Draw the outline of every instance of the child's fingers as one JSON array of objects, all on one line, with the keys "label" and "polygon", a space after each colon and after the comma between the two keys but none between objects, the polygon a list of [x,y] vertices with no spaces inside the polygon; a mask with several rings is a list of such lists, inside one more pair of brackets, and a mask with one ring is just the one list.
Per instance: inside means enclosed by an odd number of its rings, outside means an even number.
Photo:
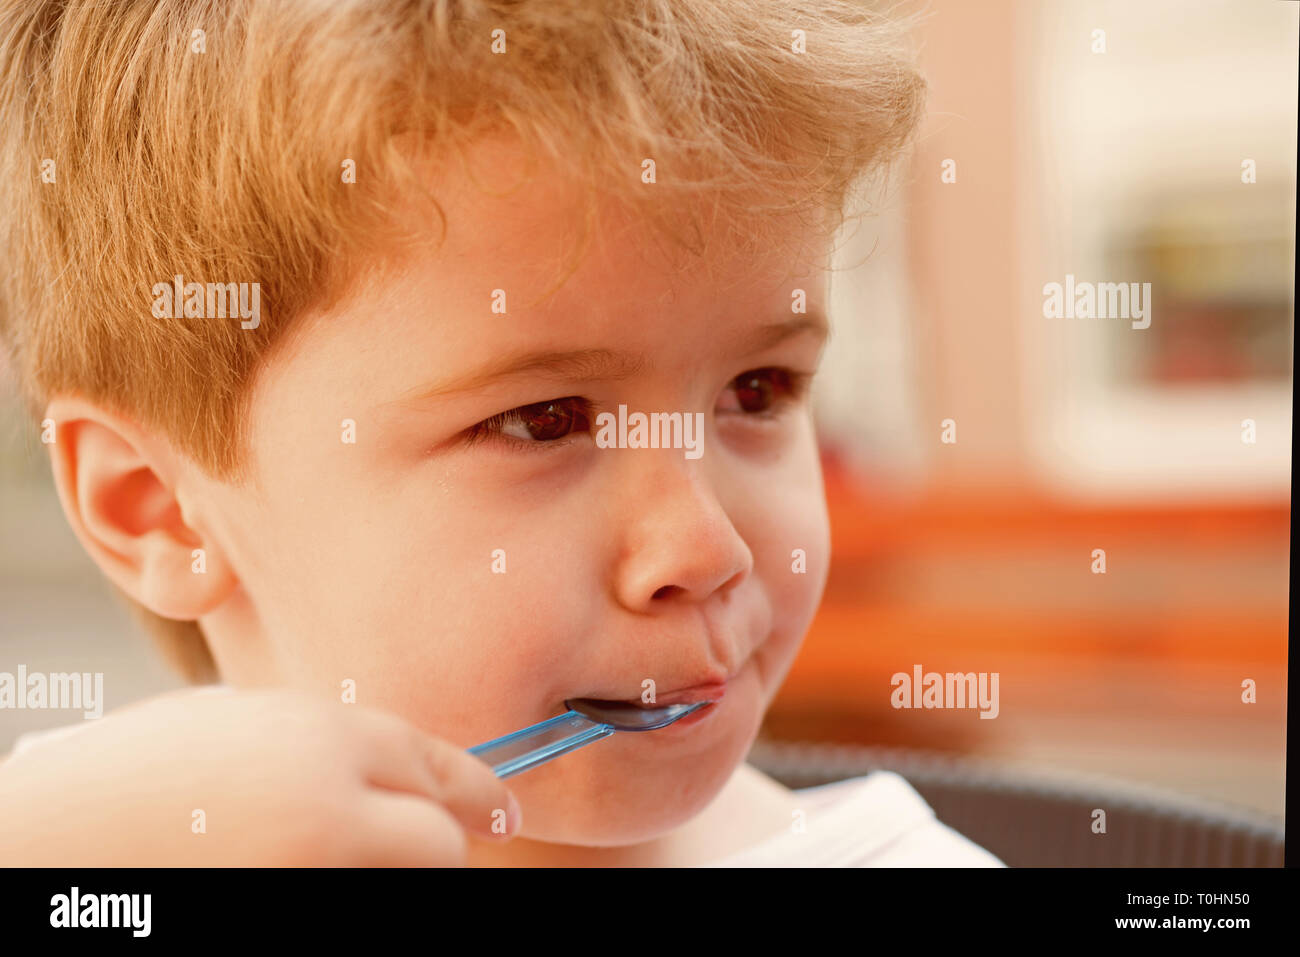
[{"label": "child's fingers", "polygon": [[372,791],[364,797],[358,833],[354,835],[358,847],[356,866],[393,867],[418,867],[463,866],[466,858],[467,843],[461,825],[443,806],[419,796],[391,791]]},{"label": "child's fingers", "polygon": [[358,709],[355,713],[366,734],[365,766],[368,779],[376,786],[425,796],[443,805],[465,827],[490,837],[514,836],[518,828],[509,826],[513,798],[509,790],[485,763],[456,746],[420,731],[401,718],[379,711]]},{"label": "child's fingers", "polygon": [[520,810],[510,790],[485,762],[454,745],[438,739],[430,739],[429,756],[442,789],[440,800],[465,827],[489,837],[512,838],[517,835],[521,822]]}]

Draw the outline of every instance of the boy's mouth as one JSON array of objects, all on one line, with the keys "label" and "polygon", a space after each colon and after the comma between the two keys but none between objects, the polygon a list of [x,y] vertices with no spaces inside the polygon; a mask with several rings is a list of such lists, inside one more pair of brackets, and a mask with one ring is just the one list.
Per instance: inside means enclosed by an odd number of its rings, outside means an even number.
[{"label": "boy's mouth", "polygon": [[639,695],[629,698],[603,698],[592,696],[592,700],[629,704],[644,708],[661,707],[674,704],[687,704],[703,701],[719,701],[726,692],[727,682],[723,680],[704,683],[687,687],[664,693],[656,693],[654,701],[646,701]]}]

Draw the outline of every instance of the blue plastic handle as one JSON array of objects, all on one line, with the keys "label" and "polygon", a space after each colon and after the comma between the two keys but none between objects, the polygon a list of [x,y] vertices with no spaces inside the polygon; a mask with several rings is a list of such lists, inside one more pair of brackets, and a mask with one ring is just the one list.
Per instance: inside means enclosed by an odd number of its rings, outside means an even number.
[{"label": "blue plastic handle", "polygon": [[489,763],[499,778],[506,778],[538,766],[585,745],[613,734],[617,729],[612,725],[597,722],[571,709],[566,713],[468,749],[469,753],[476,755]]}]

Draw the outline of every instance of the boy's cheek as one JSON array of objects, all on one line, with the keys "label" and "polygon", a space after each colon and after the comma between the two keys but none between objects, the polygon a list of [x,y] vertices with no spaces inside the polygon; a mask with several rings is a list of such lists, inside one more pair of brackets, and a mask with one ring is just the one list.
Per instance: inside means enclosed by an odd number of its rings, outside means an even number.
[{"label": "boy's cheek", "polygon": [[761,565],[763,578],[773,607],[772,633],[769,637],[772,687],[768,687],[769,698],[775,694],[796,657],[820,604],[828,576],[830,556],[830,532],[824,497],[819,483],[786,500],[793,506],[785,515],[786,520],[764,546],[766,556]]},{"label": "boy's cheek", "polygon": [[[319,621],[330,641],[314,667],[322,680],[345,673],[357,676],[359,699],[395,709],[431,732],[469,746],[540,719],[538,709],[568,689],[564,679],[565,663],[577,653],[585,630],[579,619],[581,604],[556,592],[548,574],[539,581],[528,574],[522,553],[515,556],[521,566],[493,575],[488,553],[478,568],[461,561],[372,577],[351,605],[331,607],[333,622]],[[338,629],[338,621],[358,622],[356,629]]]},{"label": "boy's cheek", "polygon": [[778,618],[791,616],[809,618],[816,610],[828,576],[831,544],[829,518],[820,472],[809,471],[784,489],[772,492],[767,508],[761,510],[752,527],[763,530],[750,541],[755,560],[755,567],[774,597]]},{"label": "boy's cheek", "polygon": [[[385,509],[358,510],[355,500],[345,509],[319,512],[313,529],[300,502],[262,511],[261,540],[271,546],[257,556],[261,567],[275,569],[273,579],[251,589],[276,608],[266,621],[292,630],[292,645],[268,635],[280,647],[278,655],[305,683],[338,690],[351,678],[359,703],[384,703],[434,732],[472,744],[541,718],[535,712],[589,679],[601,649],[583,645],[608,600],[593,590],[603,577],[592,556],[608,553],[600,537],[569,526],[561,536],[515,526],[494,532],[481,514],[454,509],[434,529]],[[771,606],[770,654],[781,660],[792,659],[821,598],[829,559],[829,530],[824,496],[814,456],[782,487],[769,486],[745,522],[753,530],[754,572]]]}]

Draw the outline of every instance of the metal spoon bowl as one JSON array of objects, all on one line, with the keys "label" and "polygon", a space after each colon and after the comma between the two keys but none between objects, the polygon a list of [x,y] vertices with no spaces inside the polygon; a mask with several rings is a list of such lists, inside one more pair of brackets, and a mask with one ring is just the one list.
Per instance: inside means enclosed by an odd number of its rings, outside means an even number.
[{"label": "metal spoon bowl", "polygon": [[651,707],[643,707],[624,701],[579,698],[565,700],[565,707],[601,724],[607,724],[619,731],[650,731],[665,727],[711,703],[707,701]]}]

